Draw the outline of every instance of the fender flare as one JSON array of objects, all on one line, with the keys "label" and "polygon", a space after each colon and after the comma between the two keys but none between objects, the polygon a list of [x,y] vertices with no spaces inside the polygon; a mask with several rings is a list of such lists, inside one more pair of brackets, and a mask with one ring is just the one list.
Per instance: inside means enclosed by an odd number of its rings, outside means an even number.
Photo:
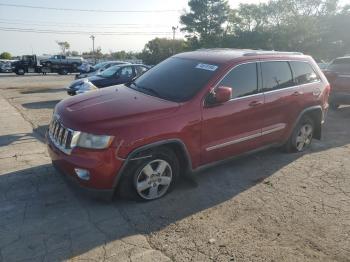
[{"label": "fender flare", "polygon": [[313,106],[306,108],[301,112],[296,120],[293,125],[293,128],[290,130],[294,130],[296,126],[304,115],[312,112],[316,112],[320,114],[320,119],[319,123],[314,123],[315,125],[315,138],[320,140],[322,135],[322,125],[324,121],[325,117],[325,113],[320,105],[316,105],[318,106]]},{"label": "fender flare", "polygon": [[[127,166],[130,162],[150,157],[152,157],[149,150],[161,146],[169,145],[173,145],[175,144],[179,146],[184,153],[184,157],[187,165],[186,169],[192,171],[192,161],[188,150],[186,146],[182,140],[175,138],[173,139],[168,139],[155,142],[141,146],[135,149],[129,153],[127,157],[124,161],[114,180],[113,185],[113,189],[116,189],[120,181],[124,175]],[[139,155],[143,153],[143,152],[147,153],[144,155]]]}]

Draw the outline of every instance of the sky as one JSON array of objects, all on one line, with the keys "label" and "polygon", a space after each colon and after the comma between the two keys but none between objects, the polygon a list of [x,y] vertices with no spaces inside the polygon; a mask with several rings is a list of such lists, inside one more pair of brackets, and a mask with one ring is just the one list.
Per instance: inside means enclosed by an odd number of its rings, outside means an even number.
[{"label": "sky", "polygon": [[[92,40],[88,37],[95,32],[113,32],[114,35],[95,35],[95,47],[101,47],[103,53],[122,50],[131,51],[141,51],[146,43],[157,36],[172,38],[172,26],[179,26],[179,16],[186,10],[188,0],[100,0],[96,1],[76,0],[47,1],[41,0],[0,0],[0,52],[7,51],[13,55],[34,54],[54,54],[60,51],[56,41],[66,41],[70,43],[71,49],[79,52],[92,50]],[[74,9],[107,10],[111,11],[120,10],[138,11],[159,10],[169,10],[165,12],[81,12],[65,10],[53,10],[33,9],[11,6],[1,6],[1,4],[36,6],[55,8]],[[54,30],[64,32],[66,34],[3,31],[4,28],[25,29],[47,31]],[[256,3],[267,2],[267,0],[228,0],[232,8],[236,7],[241,3]],[[177,29],[176,38],[183,38],[182,34]],[[350,0],[342,0],[348,2]]]}]

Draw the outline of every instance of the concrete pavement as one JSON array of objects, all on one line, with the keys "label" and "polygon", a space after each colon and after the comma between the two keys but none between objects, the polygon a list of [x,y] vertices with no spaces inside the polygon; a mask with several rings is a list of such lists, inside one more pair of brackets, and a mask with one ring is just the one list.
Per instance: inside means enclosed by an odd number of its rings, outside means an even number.
[{"label": "concrete pavement", "polygon": [[74,190],[70,189],[60,175],[53,169],[44,144],[37,137],[33,132],[33,126],[23,118],[21,114],[11,105],[4,98],[0,97],[0,218],[0,261],[60,261],[64,260],[113,261],[167,261],[171,260],[159,251],[152,248],[144,235],[138,234],[132,224],[125,219],[121,211],[113,204],[97,202],[74,193]]}]

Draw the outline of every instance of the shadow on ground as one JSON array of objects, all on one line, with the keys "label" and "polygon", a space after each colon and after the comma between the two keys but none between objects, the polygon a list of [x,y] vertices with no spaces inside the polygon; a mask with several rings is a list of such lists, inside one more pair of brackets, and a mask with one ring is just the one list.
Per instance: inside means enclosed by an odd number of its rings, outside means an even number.
[{"label": "shadow on ground", "polygon": [[52,89],[54,88],[48,88],[42,89],[38,88],[40,89],[35,89],[23,91],[20,91],[21,94],[28,94],[45,93],[57,93],[67,90],[64,88],[58,88]]},{"label": "shadow on ground", "polygon": [[[298,159],[304,154],[285,154],[276,149],[272,149],[222,164],[198,173],[198,187],[192,186],[182,180],[176,189],[165,197],[159,200],[145,203],[140,203],[116,199],[110,203],[96,201],[81,194],[68,183],[49,165],[38,166],[0,176],[0,245],[1,253],[5,261],[25,259],[62,260],[87,253],[104,245],[114,244],[113,249],[104,248],[105,252],[119,252],[126,245],[123,239],[139,234],[147,234],[158,231],[169,225],[194,214],[218,205],[231,199],[262,181],[266,182],[270,176],[280,169]],[[344,121],[350,122],[350,108],[342,108],[338,111],[330,113],[324,134],[325,142],[316,142],[310,151],[315,152],[350,144],[349,123],[344,131]],[[129,245],[130,250],[136,246]]]},{"label": "shadow on ground", "polygon": [[57,103],[61,101],[62,100],[52,100],[50,101],[46,101],[34,102],[26,103],[22,104],[23,107],[29,109],[53,109]]}]

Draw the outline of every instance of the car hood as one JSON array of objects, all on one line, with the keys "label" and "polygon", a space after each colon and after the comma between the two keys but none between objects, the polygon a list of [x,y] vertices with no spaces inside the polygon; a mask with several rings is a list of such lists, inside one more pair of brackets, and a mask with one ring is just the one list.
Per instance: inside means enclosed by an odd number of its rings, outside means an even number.
[{"label": "car hood", "polygon": [[62,100],[56,107],[55,112],[60,118],[63,124],[67,127],[75,130],[99,134],[112,134],[114,129],[119,126],[124,126],[137,122],[142,126],[142,121],[148,121],[152,119],[163,118],[168,116],[180,107],[179,103],[169,101],[141,93],[123,85],[112,86]]}]

